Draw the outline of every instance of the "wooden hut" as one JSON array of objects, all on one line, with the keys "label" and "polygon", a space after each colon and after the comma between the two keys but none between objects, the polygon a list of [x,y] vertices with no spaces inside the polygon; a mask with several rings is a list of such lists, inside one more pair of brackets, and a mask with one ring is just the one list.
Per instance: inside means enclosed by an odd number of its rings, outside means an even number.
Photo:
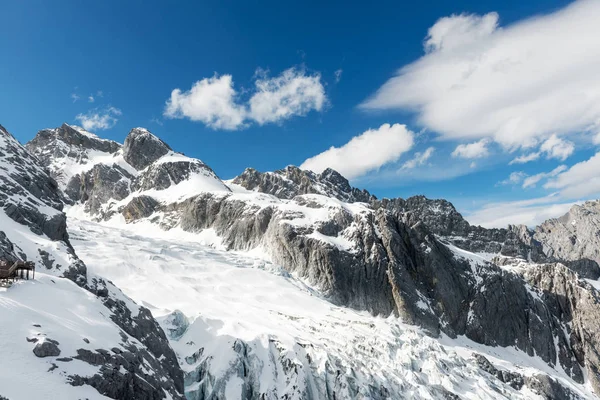
[{"label": "wooden hut", "polygon": [[12,279],[13,281],[17,279],[29,279],[31,270],[33,280],[35,277],[35,263],[28,261],[24,261],[18,260],[16,261],[0,260],[0,280],[8,281]]}]

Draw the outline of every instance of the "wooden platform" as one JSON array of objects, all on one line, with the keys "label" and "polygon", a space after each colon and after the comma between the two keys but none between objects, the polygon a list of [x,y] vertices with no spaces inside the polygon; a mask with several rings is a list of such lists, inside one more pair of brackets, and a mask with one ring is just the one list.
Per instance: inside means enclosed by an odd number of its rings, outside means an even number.
[{"label": "wooden platform", "polygon": [[33,280],[35,277],[35,263],[28,261],[22,261],[18,260],[16,261],[0,260],[0,280],[8,281],[12,279],[13,281],[17,279],[29,279],[31,270],[32,278]]}]

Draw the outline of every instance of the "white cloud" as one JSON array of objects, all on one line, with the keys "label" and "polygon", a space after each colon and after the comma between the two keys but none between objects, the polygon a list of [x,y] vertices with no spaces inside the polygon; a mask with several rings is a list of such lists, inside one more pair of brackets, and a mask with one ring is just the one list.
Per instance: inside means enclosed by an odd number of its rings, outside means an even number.
[{"label": "white cloud", "polygon": [[565,165],[560,165],[553,170],[549,172],[545,173],[540,173],[535,175],[529,176],[523,180],[522,188],[535,187],[537,183],[544,179],[554,177],[568,169]]},{"label": "white cloud", "polygon": [[600,151],[587,160],[580,162],[572,166],[568,169],[547,182],[544,187],[550,189],[559,189],[562,197],[567,198],[577,198],[585,196],[598,196],[600,193]]},{"label": "white cloud", "polygon": [[96,94],[96,97],[103,97],[103,92],[102,90],[98,90]]},{"label": "white cloud", "polygon": [[118,109],[114,107],[108,107],[103,109],[98,109],[98,108],[91,110],[84,114],[79,114],[74,118],[80,122],[82,126],[85,130],[92,131],[103,130],[112,128],[118,121],[118,116],[122,115],[122,112]]},{"label": "white cloud", "polygon": [[333,147],[319,154],[304,161],[300,167],[319,173],[328,168],[332,168],[349,179],[361,176],[388,163],[397,161],[401,155],[412,148],[414,141],[414,133],[401,124],[383,124],[377,129],[370,129],[355,137],[341,147]]},{"label": "white cloud", "polygon": [[517,172],[512,172],[508,178],[498,183],[500,185],[514,185],[519,184],[528,176],[525,172],[521,171],[515,171]]},{"label": "white cloud", "polygon": [[540,147],[540,151],[523,155],[515,158],[507,165],[518,164],[524,164],[529,162],[538,160],[542,154],[545,154],[547,159],[554,158],[561,161],[564,161],[572,155],[575,150],[575,145],[570,141],[560,138],[554,134],[544,141]]},{"label": "white cloud", "polygon": [[415,167],[424,165],[430,158],[435,151],[435,147],[429,147],[423,152],[416,152],[411,160],[406,161],[402,166],[401,169],[414,169]]},{"label": "white cloud", "polygon": [[73,101],[73,103],[74,103],[80,99],[80,96],[75,93],[72,93],[70,96]]},{"label": "white cloud", "polygon": [[182,118],[186,117],[193,121],[199,121],[214,129],[236,130],[245,126],[244,122],[246,111],[243,106],[237,105],[236,100],[237,94],[233,87],[232,75],[223,75],[219,77],[215,75],[211,78],[206,78],[194,83],[191,89],[186,92],[176,89],[172,91],[170,99],[167,101],[164,116],[170,118]]},{"label": "white cloud", "polygon": [[312,110],[321,111],[326,101],[325,91],[319,74],[307,75],[303,71],[292,68],[283,72],[280,76],[272,78],[263,78],[255,80],[255,92],[249,100],[249,113],[248,117],[261,125],[267,123],[283,121],[294,116],[303,116]]},{"label": "white cloud", "polygon": [[593,139],[593,144],[598,145],[600,145],[600,132],[596,134]]},{"label": "white cloud", "polygon": [[481,158],[485,157],[489,155],[489,151],[487,147],[488,141],[485,139],[480,140],[480,141],[468,144],[464,144],[458,145],[452,153],[452,157],[457,157],[469,159]]},{"label": "white cloud", "polygon": [[541,153],[539,152],[535,152],[527,154],[517,157],[510,162],[509,165],[518,164],[522,164],[538,160],[540,157]]},{"label": "white cloud", "polygon": [[452,51],[486,38],[496,30],[498,26],[498,14],[493,12],[482,17],[464,14],[441,18],[430,28],[424,43],[424,48],[427,53],[438,51]]},{"label": "white cloud", "polygon": [[341,79],[343,71],[342,69],[339,69],[334,72],[335,82],[335,83],[339,83]]},{"label": "white cloud", "polygon": [[[507,148],[531,147],[542,142],[554,133],[563,136],[569,134],[575,135],[598,127],[600,119],[600,76],[597,72],[600,64],[600,46],[596,45],[600,33],[600,1],[581,0],[551,14],[533,17],[501,28],[497,27],[498,14],[492,13],[483,16],[471,15],[455,15],[440,19],[430,30],[424,44],[425,54],[418,60],[402,68],[371,97],[360,106],[365,109],[402,109],[416,111],[421,124],[446,138],[457,139],[469,139],[492,138]],[[558,152],[555,157],[564,157],[564,153]]]},{"label": "white cloud", "polygon": [[543,188],[557,190],[549,196],[526,200],[486,204],[478,210],[466,214],[469,222],[487,227],[504,227],[509,224],[521,223],[531,226],[538,224],[549,218],[557,217],[567,212],[572,205],[593,198],[597,198],[600,194],[600,151],[589,159],[578,163],[569,168],[562,165],[549,172],[526,177],[520,173],[516,175],[511,174],[508,180],[500,183],[517,183],[523,177],[523,187],[529,187],[535,185],[543,179],[548,179]]},{"label": "white cloud", "polygon": [[327,102],[324,88],[319,74],[307,75],[303,69],[290,68],[277,77],[268,78],[265,72],[257,73],[255,77],[253,93],[246,104],[240,101],[240,95],[234,88],[233,80],[231,75],[215,76],[203,79],[194,83],[189,91],[183,92],[179,89],[173,90],[164,110],[164,116],[170,118],[188,118],[193,121],[199,121],[213,129],[235,130],[245,128],[252,122],[261,124],[281,122],[295,116],[303,116],[312,110],[321,111]]},{"label": "white cloud", "polygon": [[574,151],[574,144],[567,140],[560,139],[555,133],[541,145],[540,150],[547,155],[547,158],[553,158],[558,159],[562,161],[566,160]]},{"label": "white cloud", "polygon": [[517,157],[510,162],[509,165],[516,164],[522,164],[538,160],[542,154],[545,154],[547,159],[557,159],[563,161],[573,154],[575,148],[574,144],[570,141],[559,138],[555,133],[541,144],[539,151],[530,153]]},{"label": "white cloud", "polygon": [[561,201],[556,195],[550,195],[545,197],[526,200],[494,203],[487,204],[474,212],[464,213],[467,220],[474,225],[479,225],[489,228],[505,228],[510,224],[522,224],[533,227],[550,218],[556,218],[566,213],[576,202]]},{"label": "white cloud", "polygon": [[91,95],[89,96],[88,97],[88,102],[93,103],[95,100],[95,98]]}]

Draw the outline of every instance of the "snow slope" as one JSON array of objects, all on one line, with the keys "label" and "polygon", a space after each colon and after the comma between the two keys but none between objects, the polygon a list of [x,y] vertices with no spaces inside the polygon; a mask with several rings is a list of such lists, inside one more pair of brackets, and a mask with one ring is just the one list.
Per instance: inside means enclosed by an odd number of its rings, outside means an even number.
[{"label": "snow slope", "polygon": [[[437,340],[424,335],[418,328],[404,324],[397,318],[381,318],[333,305],[304,283],[277,266],[244,253],[223,251],[201,244],[194,235],[173,230],[167,235],[162,231],[128,225],[122,229],[74,219],[70,223],[70,232],[74,247],[87,262],[89,269],[110,279],[136,301],[148,307],[162,322],[186,374],[187,398],[219,393],[232,400],[248,394],[249,386],[270,398],[286,396],[290,399],[321,398],[333,390],[341,398],[380,398],[382,387],[406,398],[437,399],[448,393],[454,393],[465,399],[538,398],[525,387],[519,392],[480,370],[470,355],[474,351],[484,354],[497,365],[528,375],[543,372],[558,376],[562,384],[585,398],[593,395],[541,360],[512,348],[493,348],[480,345],[463,338]],[[179,309],[186,317],[178,316]]]},{"label": "snow slope", "polygon": [[[0,288],[0,340],[0,353],[2,357],[0,364],[0,394],[12,400],[37,398],[72,399],[84,398],[93,399],[102,399],[107,398],[90,386],[73,386],[66,384],[70,375],[78,375],[91,376],[98,373],[99,366],[93,366],[83,361],[71,358],[77,355],[77,349],[84,348],[93,351],[98,348],[111,348],[120,342],[119,329],[109,318],[106,307],[92,294],[66,279],[38,272],[34,281],[19,281],[9,288]],[[48,339],[59,341],[60,357],[37,358],[32,351],[36,344],[30,340],[37,340],[39,344]]]}]

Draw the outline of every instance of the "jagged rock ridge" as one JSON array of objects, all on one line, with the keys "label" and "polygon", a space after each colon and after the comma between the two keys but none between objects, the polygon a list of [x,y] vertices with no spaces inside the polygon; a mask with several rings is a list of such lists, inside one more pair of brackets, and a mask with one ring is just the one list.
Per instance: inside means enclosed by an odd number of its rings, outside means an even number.
[{"label": "jagged rock ridge", "polygon": [[337,172],[330,168],[325,169],[321,174],[316,174],[310,171],[300,169],[294,166],[289,166],[283,169],[272,172],[261,173],[249,167],[240,175],[233,179],[232,183],[242,186],[246,189],[270,194],[282,199],[290,199],[303,194],[320,194],[347,202],[369,202],[376,199],[369,192],[351,187],[347,179]]}]

